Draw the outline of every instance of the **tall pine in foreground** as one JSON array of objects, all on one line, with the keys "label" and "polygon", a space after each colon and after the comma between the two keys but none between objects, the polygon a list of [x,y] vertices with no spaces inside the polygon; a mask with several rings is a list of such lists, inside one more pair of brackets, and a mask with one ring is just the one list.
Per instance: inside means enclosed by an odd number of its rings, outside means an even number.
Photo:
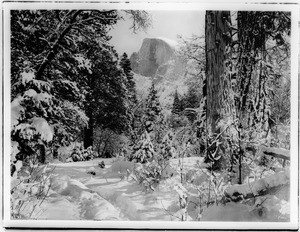
[{"label": "tall pine in foreground", "polygon": [[128,110],[127,109],[128,119],[128,130],[126,131],[128,136],[130,137],[132,142],[134,143],[134,141],[138,138],[136,132],[136,121],[137,121],[139,117],[136,113],[136,108],[138,104],[137,96],[136,91],[136,85],[134,79],[134,75],[132,71],[130,59],[129,61],[127,53],[123,53],[120,60],[119,64],[124,74],[125,78],[126,94]]},{"label": "tall pine in foreground", "polygon": [[93,145],[93,130],[97,125],[103,129],[109,129],[117,133],[121,133],[127,130],[129,121],[128,108],[128,100],[126,84],[127,82],[122,70],[118,66],[118,61],[116,52],[112,46],[107,45],[105,48],[95,46],[93,50],[87,56],[94,64],[91,69],[93,71],[87,75],[87,80],[85,84],[87,85],[89,90],[86,95],[86,113],[89,118],[89,127],[85,128],[84,139],[84,147],[86,148]]}]

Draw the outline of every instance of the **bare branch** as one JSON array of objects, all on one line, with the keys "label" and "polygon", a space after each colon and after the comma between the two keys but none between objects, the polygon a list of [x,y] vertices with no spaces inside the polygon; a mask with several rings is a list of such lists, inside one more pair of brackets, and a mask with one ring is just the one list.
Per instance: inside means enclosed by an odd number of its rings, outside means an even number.
[{"label": "bare branch", "polygon": [[129,16],[132,21],[132,26],[129,28],[132,29],[134,33],[136,33],[140,30],[146,31],[152,24],[152,20],[151,16],[147,11],[133,10],[124,10],[125,13]]}]

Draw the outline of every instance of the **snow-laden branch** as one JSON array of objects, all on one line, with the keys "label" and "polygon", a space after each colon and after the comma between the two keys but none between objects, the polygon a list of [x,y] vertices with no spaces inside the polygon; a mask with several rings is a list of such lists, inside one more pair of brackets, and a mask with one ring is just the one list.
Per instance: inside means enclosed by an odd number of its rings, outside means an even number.
[{"label": "snow-laden branch", "polygon": [[76,10],[78,11],[71,10],[67,15],[67,16],[72,13],[73,13],[73,15],[70,20],[70,22],[61,33],[53,45],[51,49],[40,66],[39,66],[38,70],[36,74],[36,79],[40,80],[43,73],[48,64],[52,61],[58,52],[58,49],[61,42],[65,36],[70,30],[71,29],[76,18],[81,12],[81,10]]},{"label": "snow-laden branch", "polygon": [[266,155],[272,156],[276,158],[280,158],[286,160],[290,160],[290,151],[282,148],[268,147],[264,146],[260,146],[259,149],[260,151]]},{"label": "snow-laden branch", "polygon": [[263,178],[253,182],[240,185],[234,185],[227,188],[224,193],[228,201],[232,201],[236,202],[240,201],[244,199],[247,199],[274,193],[278,190],[283,187],[287,187],[289,185],[290,181],[290,171],[289,169],[285,169],[285,170],[270,176]]}]

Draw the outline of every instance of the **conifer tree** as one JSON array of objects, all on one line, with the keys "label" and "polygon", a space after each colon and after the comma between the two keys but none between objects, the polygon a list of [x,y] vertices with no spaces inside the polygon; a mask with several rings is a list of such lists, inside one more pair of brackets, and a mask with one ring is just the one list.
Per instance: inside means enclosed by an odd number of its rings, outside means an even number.
[{"label": "conifer tree", "polygon": [[130,101],[133,103],[135,103],[137,102],[136,93],[136,89],[135,82],[133,76],[132,68],[131,67],[131,63],[129,59],[128,60],[128,55],[125,53],[123,53],[123,54],[120,61],[120,65],[127,79],[126,87],[127,87],[128,92],[129,96],[128,96]]},{"label": "conifer tree", "polygon": [[159,161],[160,161],[164,162],[169,160],[171,158],[175,156],[176,151],[174,145],[173,147],[173,143],[174,135],[172,131],[170,131],[163,137],[162,142],[160,145],[160,147],[159,154],[160,152]]},{"label": "conifer tree", "polygon": [[182,110],[182,106],[181,102],[179,98],[177,89],[176,89],[174,97],[172,112],[174,114],[178,114],[178,115],[180,114]]},{"label": "conifer tree", "polygon": [[130,160],[141,163],[150,162],[153,158],[155,153],[153,145],[151,141],[151,139],[146,130],[141,136],[139,141],[138,142],[134,147],[132,157],[131,155]]},{"label": "conifer tree", "polygon": [[155,124],[159,124],[163,122],[162,108],[161,108],[159,100],[157,95],[157,91],[155,88],[154,84],[153,82],[150,88],[149,93],[146,104],[146,110],[144,120],[144,124],[145,128],[148,133],[152,132],[154,130],[154,126]]},{"label": "conifer tree", "polygon": [[86,148],[93,145],[93,129],[97,125],[104,129],[109,129],[117,133],[121,133],[127,130],[129,122],[128,107],[129,108],[126,84],[127,82],[122,71],[118,66],[117,54],[116,53],[112,46],[108,45],[103,49],[92,43],[90,46],[94,50],[88,53],[88,57],[93,63],[90,73],[86,74],[86,78],[82,85],[86,85],[89,90],[86,95],[85,109],[86,113],[89,118],[89,127],[85,128],[84,141],[84,147]]},{"label": "conifer tree", "polygon": [[157,93],[157,91],[155,88],[154,83],[152,83],[146,103],[144,118],[143,116],[142,121],[145,129],[149,134],[154,144],[154,145],[156,149],[159,143],[160,143],[162,139],[166,129],[166,125],[164,117]]}]

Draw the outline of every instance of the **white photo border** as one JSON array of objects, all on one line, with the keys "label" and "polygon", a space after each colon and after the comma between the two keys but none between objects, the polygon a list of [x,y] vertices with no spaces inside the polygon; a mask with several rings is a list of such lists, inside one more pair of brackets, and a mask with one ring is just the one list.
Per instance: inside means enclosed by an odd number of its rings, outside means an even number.
[{"label": "white photo border", "polygon": [[[4,111],[2,115],[4,132],[3,143],[3,156],[2,163],[4,172],[3,179],[3,223],[4,227],[25,228],[95,228],[154,229],[248,229],[254,230],[261,229],[274,229],[278,230],[283,229],[297,229],[299,225],[299,208],[298,191],[299,187],[298,134],[298,111],[298,67],[299,45],[299,30],[298,26],[299,18],[299,5],[295,4],[223,4],[212,1],[212,3],[204,3],[192,1],[178,2],[134,2],[129,3],[121,2],[114,3],[102,2],[93,3],[81,2],[66,2],[62,3],[54,2],[38,2],[6,2],[2,3],[2,8],[3,42],[2,40],[3,56],[2,62],[3,68],[3,107]],[[111,9],[124,10],[122,9],[146,10],[185,11],[183,10],[202,11],[210,10],[251,11],[291,11],[291,125],[291,152],[290,171],[291,175],[290,182],[290,199],[291,217],[289,222],[190,222],[124,221],[99,221],[65,220],[11,220],[10,215],[10,124],[11,113],[10,106],[10,10],[21,10],[24,9]]]}]

